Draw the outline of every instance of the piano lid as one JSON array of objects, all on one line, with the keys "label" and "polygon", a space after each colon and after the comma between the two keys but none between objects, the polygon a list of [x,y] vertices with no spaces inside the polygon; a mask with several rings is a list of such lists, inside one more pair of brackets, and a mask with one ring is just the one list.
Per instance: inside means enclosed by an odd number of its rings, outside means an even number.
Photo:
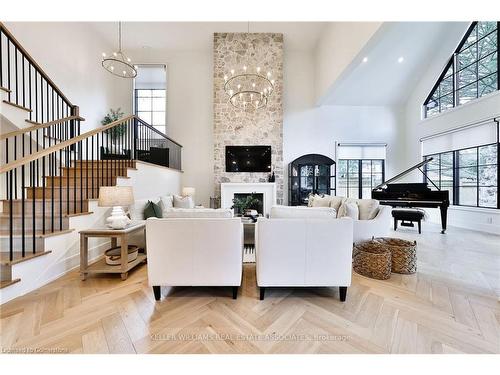
[{"label": "piano lid", "polygon": [[[401,173],[390,179],[380,184],[373,189],[374,190],[380,189],[387,186],[388,184],[401,178],[416,169],[420,170],[423,173],[421,169],[420,168],[428,163],[434,159],[431,157],[409,168]],[[424,173],[424,175],[428,180],[428,178]],[[433,185],[435,186],[433,182],[430,180]]]}]

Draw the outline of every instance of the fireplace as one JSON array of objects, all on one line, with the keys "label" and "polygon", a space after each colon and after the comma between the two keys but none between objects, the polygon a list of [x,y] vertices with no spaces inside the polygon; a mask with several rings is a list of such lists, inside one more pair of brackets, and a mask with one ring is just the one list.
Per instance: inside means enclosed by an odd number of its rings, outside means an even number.
[{"label": "fireplace", "polygon": [[271,207],[276,204],[276,183],[221,183],[221,208],[231,208],[233,205],[233,198],[240,196],[246,196],[252,194],[252,193],[258,195],[261,202],[262,202],[262,206],[258,212],[267,218],[269,216]]},{"label": "fireplace", "polygon": [[[254,193],[234,193],[234,198],[232,199],[246,199],[250,196],[252,196],[259,201],[258,202],[256,206],[251,208],[257,210],[258,214],[260,215],[264,215],[263,206],[264,208],[264,194],[262,193],[258,193],[252,192]],[[238,210],[235,206],[234,213],[236,215],[242,215],[245,213],[243,212],[238,212]]]}]

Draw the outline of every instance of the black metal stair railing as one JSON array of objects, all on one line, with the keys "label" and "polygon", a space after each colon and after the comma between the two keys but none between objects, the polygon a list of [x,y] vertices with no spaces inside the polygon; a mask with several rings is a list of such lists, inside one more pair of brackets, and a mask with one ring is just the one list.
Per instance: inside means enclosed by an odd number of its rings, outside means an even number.
[{"label": "black metal stair railing", "polygon": [[137,160],[143,161],[171,168],[181,170],[181,156],[182,146],[157,129],[136,116],[135,119],[135,132],[137,136],[134,145],[134,150]]},{"label": "black metal stair railing", "polygon": [[[88,212],[88,200],[98,198],[98,187],[115,185],[117,177],[126,175],[126,168],[132,166],[134,156],[131,152],[134,144],[134,116],[130,116],[105,126],[55,144],[46,144],[37,152],[31,153],[10,162],[0,167],[0,173],[7,177],[0,180],[8,182],[2,192],[1,236],[2,246],[7,246],[12,261],[15,253],[20,253],[23,258],[27,252],[35,253],[42,249],[42,239],[45,235],[67,229],[68,216]],[[101,147],[118,150],[117,154],[128,154],[127,158],[108,157],[104,159],[99,151]],[[111,137],[109,133],[115,126],[123,126],[124,130],[120,137]],[[67,131],[68,127],[58,123],[61,132]]]},{"label": "black metal stair railing", "polygon": [[29,120],[35,123],[44,123],[78,114],[77,109],[62,92],[39,65],[9,31],[1,22],[0,25],[0,87],[7,92],[7,102],[22,108],[29,112]]},{"label": "black metal stair railing", "polygon": [[[3,165],[77,136],[80,134],[80,123],[83,119],[79,115],[79,110],[77,106],[73,105],[5,26],[0,21],[0,92],[6,92],[7,99],[3,101],[26,111],[26,127],[16,124],[21,130],[0,135],[0,147],[3,151]],[[20,181],[20,174],[17,169],[11,174],[6,174],[4,181],[7,197],[12,188],[26,181]],[[48,173],[51,175],[57,163],[55,156],[51,155],[47,161]],[[17,199],[20,192],[18,189],[12,189],[15,199]],[[37,160],[37,171],[41,171],[39,167],[42,160]],[[36,176],[35,183],[40,184],[40,176]],[[74,146],[67,152],[75,152]]]}]

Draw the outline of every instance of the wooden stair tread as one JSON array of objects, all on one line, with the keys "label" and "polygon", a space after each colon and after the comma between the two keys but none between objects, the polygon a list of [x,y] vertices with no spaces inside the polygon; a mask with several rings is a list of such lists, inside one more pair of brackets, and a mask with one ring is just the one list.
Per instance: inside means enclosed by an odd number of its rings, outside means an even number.
[{"label": "wooden stair tread", "polygon": [[[36,204],[38,202],[43,202],[44,200],[41,198],[31,199],[33,198],[25,198],[25,202],[29,201],[31,204],[34,199]],[[7,203],[7,205],[10,201],[7,199],[1,199],[0,202]],[[48,203],[52,202],[52,200],[51,198],[47,198],[46,197],[45,202]],[[22,199],[14,199],[12,200],[15,204],[15,202],[22,202]],[[58,202],[61,200],[57,198],[54,198],[53,200],[54,202]],[[68,201],[64,199],[62,201],[65,203]],[[78,203],[81,202],[79,201],[81,200],[77,199]],[[85,197],[82,201],[86,201]],[[79,198],[78,196],[76,197]]]},{"label": "wooden stair tread", "polygon": [[[66,179],[70,180],[79,179],[108,179],[120,177],[121,178],[123,177],[118,175],[110,175],[106,176],[106,174],[98,176],[94,175],[94,177],[93,178],[91,174],[87,177],[84,172],[82,176],[79,175],[75,176],[45,176],[46,179],[61,179],[66,180]],[[126,177],[127,176],[122,176],[124,177]]]},{"label": "wooden stair tread", "polygon": [[89,211],[85,212],[73,213],[68,214],[64,214],[63,216],[68,218],[81,216],[90,215],[94,213],[93,211]]},{"label": "wooden stair tread", "polygon": [[75,160],[77,161],[73,160],[71,161],[74,162],[78,164],[80,163],[85,164],[85,163],[92,164],[90,163],[99,164],[105,164],[116,163],[120,162],[134,164],[138,161],[137,160],[121,159],[112,159],[110,160]]},{"label": "wooden stair tread", "polygon": [[23,110],[28,112],[32,112],[32,110],[30,109],[17,104],[9,101],[7,100],[3,100],[3,102],[10,105]]},{"label": "wooden stair tread", "polygon": [[22,280],[19,278],[15,278],[17,279],[9,280],[0,281],[0,289],[2,289],[19,282]]},{"label": "wooden stair tread", "polygon": [[42,123],[27,119],[24,121],[26,122],[33,125],[38,126],[42,125]]},{"label": "wooden stair tread", "polygon": [[98,170],[103,171],[107,170],[107,168],[110,172],[111,170],[118,171],[129,169],[136,169],[132,167],[122,166],[118,164],[116,165],[109,163],[111,164],[101,164],[101,165],[89,163],[88,164],[82,163],[82,165],[81,166],[71,167],[66,170],[87,170],[91,171],[92,169],[96,171]]},{"label": "wooden stair tread", "polygon": [[[52,185],[44,187],[34,187],[36,188],[30,187],[25,187],[28,191],[32,191],[33,189],[36,191],[43,191],[44,189],[47,191],[51,191],[53,187],[55,191],[59,191],[60,189],[59,184],[55,184],[57,185]],[[92,189],[92,185],[87,186],[85,185],[81,187],[78,185],[79,186],[71,185],[62,185],[62,190],[63,192],[67,190],[67,189],[72,190],[72,189],[81,190],[79,189],[86,190],[86,189],[90,190]],[[98,190],[99,186],[95,185],[93,190]]]},{"label": "wooden stair tread", "polygon": [[[46,232],[44,235],[42,231],[35,231],[35,237],[38,238],[46,238],[59,235],[70,233],[74,231],[74,229],[60,230],[56,230],[52,232],[48,232],[49,228],[47,228]],[[10,236],[10,231],[6,230],[0,230],[0,238],[9,238]],[[22,237],[22,232],[16,231],[14,231],[12,235],[13,237],[18,238]],[[25,232],[25,236],[30,237],[32,237],[33,233],[31,231],[27,230]]]},{"label": "wooden stair tread", "polygon": [[[62,215],[63,218],[67,218],[72,217],[81,216],[93,214],[93,211],[86,211],[88,212],[70,213],[66,213]],[[22,218],[23,216],[30,219],[31,220],[33,216],[31,213],[26,213],[25,215],[19,214],[13,214],[12,217],[16,219],[18,218]],[[4,213],[0,212],[0,218],[10,218],[10,214],[8,213]],[[45,216],[46,219],[51,219],[53,215],[47,214]],[[38,218],[42,217],[41,214],[37,214],[36,217]],[[58,217],[57,213],[53,216],[58,219]]]},{"label": "wooden stair tread", "polygon": [[45,255],[49,254],[53,251],[47,250],[49,251],[42,251],[34,253],[30,251],[26,251],[24,258],[21,251],[13,251],[13,259],[11,262],[9,252],[0,252],[0,264],[3,266],[10,266],[16,264],[35,258]]},{"label": "wooden stair tread", "polygon": [[[42,122],[39,122],[28,119],[25,120],[26,122],[31,124],[37,126],[45,125],[53,122],[56,121],[62,120],[63,118],[59,119],[58,119],[41,123]],[[85,121],[85,118],[79,116],[74,119],[76,120]],[[72,121],[70,120],[66,120],[66,122]],[[65,122],[61,122],[62,125]]]}]

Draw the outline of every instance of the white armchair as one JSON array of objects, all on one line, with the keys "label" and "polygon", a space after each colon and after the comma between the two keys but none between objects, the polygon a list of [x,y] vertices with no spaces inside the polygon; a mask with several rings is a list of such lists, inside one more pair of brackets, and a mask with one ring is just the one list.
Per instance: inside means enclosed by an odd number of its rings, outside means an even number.
[{"label": "white armchair", "polygon": [[353,244],[353,221],[349,218],[336,219],[332,218],[323,219],[301,218],[288,219],[273,218],[269,219],[258,219],[256,230],[256,260],[257,282],[260,289],[260,300],[264,299],[266,287],[307,287],[340,286],[340,300],[345,301],[348,287],[351,283],[352,252]]},{"label": "white armchair", "polygon": [[160,301],[161,295],[160,286],[233,286],[233,299],[237,298],[238,288],[241,284],[242,276],[243,234],[243,226],[240,218],[181,218],[165,219],[149,218],[146,222],[146,237],[148,260],[147,264],[149,285],[153,287],[155,299]]}]

